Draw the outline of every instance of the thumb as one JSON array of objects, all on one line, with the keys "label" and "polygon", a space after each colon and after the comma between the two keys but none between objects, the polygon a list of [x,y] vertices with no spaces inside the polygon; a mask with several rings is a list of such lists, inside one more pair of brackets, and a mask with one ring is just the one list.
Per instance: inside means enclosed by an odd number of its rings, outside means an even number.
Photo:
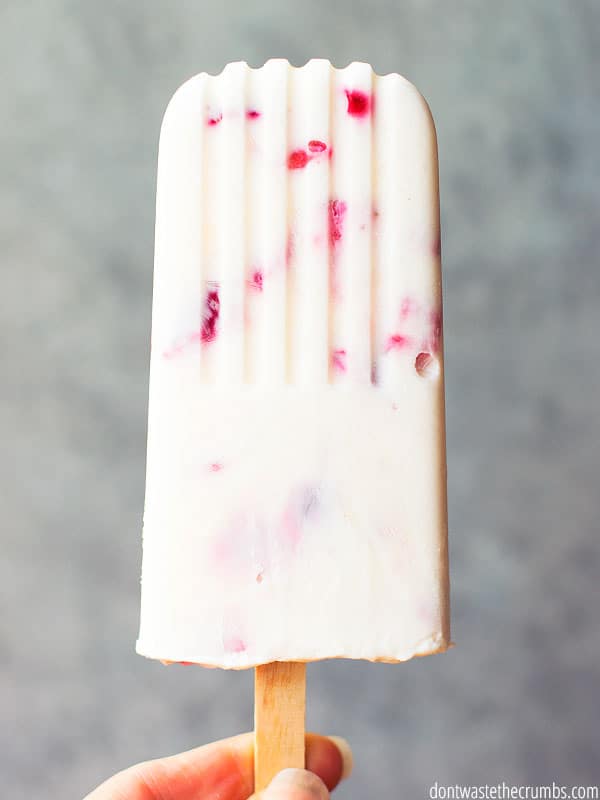
[{"label": "thumb", "polygon": [[266,789],[262,792],[253,796],[252,800],[329,800],[330,795],[323,781],[315,774],[306,770],[289,768],[278,773]]}]

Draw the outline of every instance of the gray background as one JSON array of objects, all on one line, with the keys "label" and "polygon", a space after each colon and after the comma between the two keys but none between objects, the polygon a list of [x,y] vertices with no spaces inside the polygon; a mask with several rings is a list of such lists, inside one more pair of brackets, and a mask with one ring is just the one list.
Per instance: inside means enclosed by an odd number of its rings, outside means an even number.
[{"label": "gray background", "polygon": [[454,637],[458,646],[448,654],[397,667],[335,661],[310,666],[310,728],[346,735],[356,749],[356,775],[337,795],[344,798],[425,798],[431,782],[599,783],[600,642],[598,446],[599,442],[598,227],[600,216],[600,4],[594,0],[474,2],[372,0],[358,5],[322,0],[245,2],[2,0],[0,14],[1,142],[1,364],[0,753],[2,794],[8,797],[78,798],[120,767],[250,728],[253,675],[163,666],[135,656],[144,471],[156,147],[162,110],[176,85],[199,70],[218,71],[229,60],[246,59],[255,67],[274,54],[300,65],[310,56],[329,56],[339,67],[354,59],[371,61],[379,72],[400,71],[420,86],[434,110],[440,139],[448,392],[449,474]]}]

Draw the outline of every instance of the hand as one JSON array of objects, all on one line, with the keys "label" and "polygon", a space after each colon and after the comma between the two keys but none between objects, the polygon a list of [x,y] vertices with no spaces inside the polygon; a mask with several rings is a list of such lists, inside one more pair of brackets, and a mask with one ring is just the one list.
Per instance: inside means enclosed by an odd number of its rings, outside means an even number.
[{"label": "hand", "polygon": [[253,795],[253,734],[249,733],[216,742],[173,756],[140,763],[115,775],[89,794],[84,800],[249,800],[328,800],[330,791],[343,779],[349,776],[352,769],[352,753],[344,739],[308,734],[306,738],[306,770],[288,769],[278,774],[267,789],[257,795]]}]

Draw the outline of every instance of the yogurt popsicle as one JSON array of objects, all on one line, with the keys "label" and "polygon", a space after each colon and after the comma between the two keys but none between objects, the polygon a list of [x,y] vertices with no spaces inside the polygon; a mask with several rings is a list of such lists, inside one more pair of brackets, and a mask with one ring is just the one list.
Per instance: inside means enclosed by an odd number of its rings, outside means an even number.
[{"label": "yogurt popsicle", "polygon": [[449,628],[439,211],[435,129],[427,105],[415,88],[398,74],[376,76],[369,65],[356,62],[341,70],[320,59],[294,69],[286,60],[271,60],[258,70],[236,62],[215,77],[202,73],[185,83],[173,96],[163,120],[159,151],[146,500],[144,520],[141,625],[136,651],[152,659],[242,669],[275,661],[308,661],[336,657],[395,662],[447,649]]}]

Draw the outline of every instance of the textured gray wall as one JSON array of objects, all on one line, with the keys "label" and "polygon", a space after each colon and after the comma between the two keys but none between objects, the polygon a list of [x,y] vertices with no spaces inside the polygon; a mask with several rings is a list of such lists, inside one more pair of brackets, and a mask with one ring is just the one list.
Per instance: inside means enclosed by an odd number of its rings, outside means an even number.
[{"label": "textured gray wall", "polygon": [[135,656],[143,492],[156,146],[161,114],[173,89],[192,73],[218,70],[229,60],[246,59],[255,67],[274,54],[301,65],[310,56],[329,56],[339,67],[354,59],[371,61],[379,72],[400,71],[420,86],[432,105],[439,131],[443,211],[454,651],[398,667],[334,661],[309,667],[311,728],[347,735],[357,751],[356,776],[338,792],[342,798],[425,798],[431,782],[599,783],[600,779],[599,413],[600,372],[598,227],[600,216],[600,4],[595,0],[505,0],[501,4],[468,0],[373,0],[364,4],[321,0],[205,3],[149,0],[4,0],[0,5],[0,69],[3,121],[0,127],[2,293],[1,470],[0,649],[0,772],[6,797],[79,798],[107,775],[137,760],[172,752],[251,727],[251,675],[162,666]]}]

